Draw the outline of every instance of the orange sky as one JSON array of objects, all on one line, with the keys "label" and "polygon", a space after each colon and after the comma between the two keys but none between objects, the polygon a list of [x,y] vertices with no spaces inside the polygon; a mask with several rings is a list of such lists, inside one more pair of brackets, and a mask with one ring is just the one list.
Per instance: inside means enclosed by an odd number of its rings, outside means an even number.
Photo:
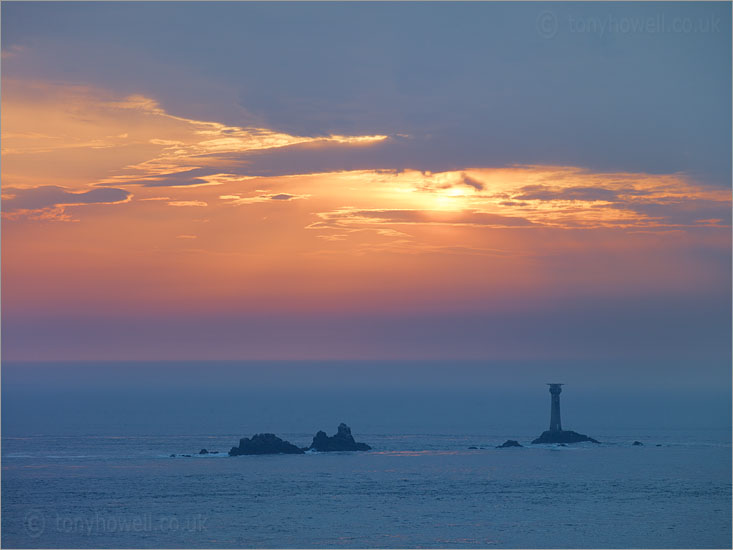
[{"label": "orange sky", "polygon": [[730,191],[703,186],[684,174],[598,173],[575,166],[524,165],[474,166],[438,173],[410,170],[359,169],[297,172],[302,159],[321,154],[336,158],[364,148],[385,147],[410,135],[295,136],[260,128],[241,128],[169,114],[154,99],[138,95],[120,97],[108,90],[46,82],[3,80],[2,134],[3,254],[3,314],[98,316],[193,313],[530,311],[564,296],[628,297],[696,292],[700,287],[721,286],[728,274],[717,261],[730,245]]}]

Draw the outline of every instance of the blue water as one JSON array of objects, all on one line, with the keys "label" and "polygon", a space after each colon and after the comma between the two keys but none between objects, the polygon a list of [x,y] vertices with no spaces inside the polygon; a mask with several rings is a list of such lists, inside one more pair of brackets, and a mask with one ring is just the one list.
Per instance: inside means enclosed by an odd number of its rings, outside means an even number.
[{"label": "blue water", "polygon": [[[2,400],[2,546],[7,547],[163,547],[281,547],[632,548],[729,548],[731,544],[731,428],[656,427],[640,416],[638,426],[610,427],[604,415],[593,415],[603,399],[579,400],[569,387],[563,395],[565,425],[601,439],[602,445],[551,446],[499,449],[494,447],[510,437],[526,445],[545,428],[550,399],[545,387],[539,388],[541,403],[534,407],[535,396],[481,388],[480,392],[451,389],[416,392],[312,391],[289,394],[274,388],[124,388],[59,382],[34,389],[4,375]],[[341,420],[350,424],[357,440],[372,444],[372,452],[266,456],[227,457],[225,452],[242,437],[269,430],[298,445],[307,446],[318,428],[333,433]],[[200,448],[222,451],[221,455],[195,456]]]}]

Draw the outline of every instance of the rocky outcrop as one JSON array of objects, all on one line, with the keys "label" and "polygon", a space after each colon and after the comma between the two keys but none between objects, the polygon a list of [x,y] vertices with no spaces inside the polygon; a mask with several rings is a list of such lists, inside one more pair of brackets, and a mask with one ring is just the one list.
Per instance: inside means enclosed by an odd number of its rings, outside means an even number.
[{"label": "rocky outcrop", "polygon": [[314,437],[311,445],[308,449],[320,452],[345,451],[367,451],[372,448],[364,443],[355,442],[350,429],[346,424],[342,423],[338,426],[338,430],[335,435],[330,437],[323,431],[319,431]]},{"label": "rocky outcrop", "polygon": [[514,440],[508,440],[503,443],[503,444],[496,447],[497,448],[522,447],[523,447],[518,441]]},{"label": "rocky outcrop", "polygon": [[270,433],[255,434],[251,439],[246,437],[241,439],[238,447],[233,447],[229,452],[229,456],[250,455],[281,454],[303,454],[304,450]]},{"label": "rocky outcrop", "polygon": [[632,444],[632,446],[643,446],[643,443],[639,441],[634,441]]},{"label": "rocky outcrop", "polygon": [[588,436],[569,430],[549,430],[544,432],[536,439],[532,441],[532,444],[562,444],[586,442],[598,443],[600,442]]}]

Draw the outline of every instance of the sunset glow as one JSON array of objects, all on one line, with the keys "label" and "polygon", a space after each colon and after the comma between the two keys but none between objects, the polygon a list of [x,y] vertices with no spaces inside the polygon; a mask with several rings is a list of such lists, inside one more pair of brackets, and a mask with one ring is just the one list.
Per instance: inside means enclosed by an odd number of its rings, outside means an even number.
[{"label": "sunset glow", "polygon": [[[421,129],[408,127],[358,131],[287,132],[249,114],[250,125],[200,118],[130,82],[123,93],[103,84],[41,77],[19,69],[40,54],[31,47],[4,48],[2,136],[3,310],[6,320],[70,316],[81,319],[136,319],[150,316],[291,314],[386,315],[426,312],[517,313],[594,295],[610,302],[697,295],[704,288],[724,288],[729,274],[731,189],[711,184],[692,170],[599,169],[559,158],[554,162],[456,162],[448,154],[441,170],[414,160],[398,163],[399,153],[433,139]],[[11,341],[5,348],[10,356],[25,356]],[[235,357],[241,350],[236,346],[222,355]]]}]

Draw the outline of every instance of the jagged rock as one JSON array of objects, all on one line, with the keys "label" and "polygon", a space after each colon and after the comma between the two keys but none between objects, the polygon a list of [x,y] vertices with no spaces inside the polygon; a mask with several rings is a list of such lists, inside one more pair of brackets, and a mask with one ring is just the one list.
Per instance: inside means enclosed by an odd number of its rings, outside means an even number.
[{"label": "jagged rock", "polygon": [[639,441],[634,441],[632,444],[632,446],[643,446],[643,443]]},{"label": "jagged rock", "polygon": [[303,454],[304,451],[291,443],[269,433],[255,435],[250,439],[245,437],[241,439],[238,447],[233,447],[229,452],[229,456],[248,455],[279,454]]},{"label": "jagged rock", "polygon": [[204,448],[203,450],[202,448],[198,454],[203,455],[209,454],[209,452]]},{"label": "jagged rock", "polygon": [[514,440],[506,440],[503,444],[496,447],[497,448],[522,447],[523,447],[518,441]]},{"label": "jagged rock", "polygon": [[532,444],[561,444],[585,442],[599,443],[598,441],[588,436],[569,430],[549,430],[544,432],[536,439],[532,441]]},{"label": "jagged rock", "polygon": [[343,451],[367,451],[372,448],[364,443],[356,443],[351,433],[351,429],[346,424],[342,423],[338,426],[338,430],[335,435],[330,437],[324,432],[320,430],[314,437],[310,449],[320,452]]}]

